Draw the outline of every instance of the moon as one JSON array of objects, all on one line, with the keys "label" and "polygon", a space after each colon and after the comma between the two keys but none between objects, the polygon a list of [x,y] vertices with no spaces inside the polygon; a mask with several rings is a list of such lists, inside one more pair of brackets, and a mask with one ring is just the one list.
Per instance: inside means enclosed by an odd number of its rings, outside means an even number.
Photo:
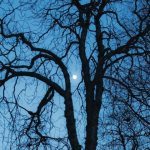
[{"label": "moon", "polygon": [[77,80],[77,78],[78,78],[76,74],[73,74],[72,76],[73,80]]}]

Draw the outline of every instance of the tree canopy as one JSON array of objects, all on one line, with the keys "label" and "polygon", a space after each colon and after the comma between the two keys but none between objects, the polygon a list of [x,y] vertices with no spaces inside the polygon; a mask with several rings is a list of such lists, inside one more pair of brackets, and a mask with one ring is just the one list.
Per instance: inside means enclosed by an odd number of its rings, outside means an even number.
[{"label": "tree canopy", "polygon": [[[50,150],[97,150],[141,150],[149,148],[150,119],[149,115],[150,102],[150,52],[149,48],[150,44],[150,2],[146,0],[44,0],[0,0],[0,109],[0,118],[1,122],[0,135],[0,141],[3,149],[19,149],[24,150],[29,149]],[[71,79],[74,72],[79,76],[76,80]]]}]

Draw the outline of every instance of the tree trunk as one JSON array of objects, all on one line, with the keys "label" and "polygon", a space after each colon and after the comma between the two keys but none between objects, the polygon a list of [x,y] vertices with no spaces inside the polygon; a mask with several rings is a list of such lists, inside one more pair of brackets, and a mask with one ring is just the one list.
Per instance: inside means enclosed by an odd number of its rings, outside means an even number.
[{"label": "tree trunk", "polygon": [[86,131],[86,135],[85,150],[96,150],[98,137],[97,135],[98,131],[98,128],[99,114],[102,101],[102,93],[101,91],[101,96],[99,100],[92,100],[91,102],[91,99],[88,105],[87,103],[87,122]]},{"label": "tree trunk", "polygon": [[66,106],[65,110],[66,124],[68,133],[68,137],[71,145],[72,150],[81,150],[81,145],[79,143],[76,131],[75,121],[74,114],[73,105],[72,101],[71,94],[69,94],[66,96],[65,103],[65,108]]}]

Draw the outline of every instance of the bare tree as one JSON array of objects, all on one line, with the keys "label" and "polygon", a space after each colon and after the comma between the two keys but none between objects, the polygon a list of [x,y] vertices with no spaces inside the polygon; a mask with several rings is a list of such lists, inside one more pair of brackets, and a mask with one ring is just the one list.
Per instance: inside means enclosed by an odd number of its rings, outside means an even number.
[{"label": "bare tree", "polygon": [[[90,0],[86,1],[70,0],[57,0],[47,1],[33,0],[27,1],[20,0],[14,1],[5,0],[0,2],[0,68],[1,116],[3,138],[2,143],[5,148],[24,149],[67,149],[78,150],[83,149],[87,150],[106,149],[133,149],[133,150],[146,148],[142,140],[148,140],[146,133],[150,127],[149,110],[150,106],[148,101],[150,98],[149,92],[150,88],[150,54],[149,47],[150,41],[149,32],[150,4],[148,0],[130,0],[126,1],[120,0]],[[76,68],[79,75],[79,81],[75,83],[71,78],[74,68]],[[133,126],[136,119],[137,126]],[[145,137],[139,139],[139,135]]]}]

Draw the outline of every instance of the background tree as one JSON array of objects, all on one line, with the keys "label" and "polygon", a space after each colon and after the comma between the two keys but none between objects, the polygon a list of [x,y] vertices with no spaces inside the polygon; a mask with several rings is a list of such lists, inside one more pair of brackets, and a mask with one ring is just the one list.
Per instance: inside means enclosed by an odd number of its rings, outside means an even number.
[{"label": "background tree", "polygon": [[[150,4],[148,0],[130,0],[126,1],[120,0],[103,0],[99,1],[93,0],[86,1],[70,0],[60,0],[46,1],[35,0],[25,1],[19,0],[14,2],[5,0],[0,2],[0,38],[1,42],[0,49],[0,73],[1,77],[0,81],[1,91],[1,116],[2,132],[3,138],[2,142],[4,149],[13,147],[15,149],[68,149],[77,150],[84,149],[88,150],[103,149],[143,149],[148,148],[148,138],[147,134],[150,126],[149,109],[150,107],[148,102],[149,98],[150,80],[149,74],[150,66],[150,56],[149,45],[150,41],[149,32],[149,16]],[[76,68],[79,75],[78,81],[72,81],[71,76]]]}]

